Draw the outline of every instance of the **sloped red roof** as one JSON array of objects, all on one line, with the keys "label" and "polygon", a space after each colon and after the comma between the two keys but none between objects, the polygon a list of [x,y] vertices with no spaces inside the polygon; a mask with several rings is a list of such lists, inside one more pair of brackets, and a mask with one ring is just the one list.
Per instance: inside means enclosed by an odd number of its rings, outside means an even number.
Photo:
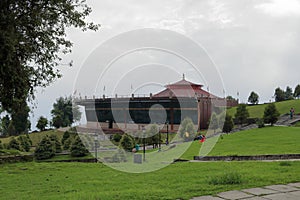
[{"label": "sloped red roof", "polygon": [[154,95],[154,97],[171,97],[169,96],[178,97],[191,97],[189,98],[196,97],[204,97],[217,98],[217,97],[202,89],[203,85],[193,83],[188,81],[183,78],[183,79],[175,83],[167,85],[165,90],[162,91]]},{"label": "sloped red roof", "polygon": [[177,86],[177,87],[180,86],[188,86],[186,85],[190,86],[194,86],[203,87],[203,85],[196,84],[188,81],[184,79],[181,80],[175,83],[171,84],[170,84],[166,86],[167,88]]}]

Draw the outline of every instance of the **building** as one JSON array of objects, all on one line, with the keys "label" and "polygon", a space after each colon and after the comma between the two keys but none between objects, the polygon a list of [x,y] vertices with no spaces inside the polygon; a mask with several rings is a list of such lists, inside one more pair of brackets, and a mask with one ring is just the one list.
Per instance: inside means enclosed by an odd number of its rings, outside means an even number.
[{"label": "building", "polygon": [[[152,123],[163,124],[168,124],[168,131],[174,132],[177,131],[181,122],[185,117],[189,117],[199,129],[207,129],[212,112],[217,110],[221,107],[234,106],[239,102],[232,100],[229,101],[211,94],[207,91],[203,90],[203,85],[198,84],[187,81],[183,75],[182,80],[172,84],[167,85],[166,89],[156,94],[151,94],[147,97],[136,97],[132,94],[130,98],[117,98],[117,94],[115,98],[105,98],[81,99],[77,100],[77,104],[84,106],[87,120],[87,127],[92,128],[96,128],[100,125],[102,130],[109,132],[116,132],[130,130],[141,130],[144,125]],[[166,131],[167,126],[165,126],[161,131]]]}]

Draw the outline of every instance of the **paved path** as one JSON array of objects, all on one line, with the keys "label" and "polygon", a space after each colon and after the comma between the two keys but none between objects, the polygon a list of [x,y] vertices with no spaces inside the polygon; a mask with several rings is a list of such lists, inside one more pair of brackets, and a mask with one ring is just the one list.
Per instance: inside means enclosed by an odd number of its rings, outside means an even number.
[{"label": "paved path", "polygon": [[220,193],[215,196],[205,196],[195,197],[190,200],[300,200],[300,182],[296,183],[292,183],[285,185],[274,185],[263,187],[254,188],[246,189],[240,191],[236,190],[224,192]]}]

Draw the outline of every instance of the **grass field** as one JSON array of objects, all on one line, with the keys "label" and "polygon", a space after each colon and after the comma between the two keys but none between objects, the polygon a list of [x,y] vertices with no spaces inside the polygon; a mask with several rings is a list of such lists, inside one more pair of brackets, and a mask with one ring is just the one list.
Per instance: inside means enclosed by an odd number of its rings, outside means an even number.
[{"label": "grass field", "polygon": [[[0,165],[0,186],[1,199],[83,199],[188,199],[194,196],[213,194],[223,191],[261,186],[272,184],[279,184],[292,182],[296,182],[300,180],[300,162],[290,162],[284,165],[279,162],[222,162],[200,163],[180,163],[172,164],[165,168],[154,172],[141,174],[130,174],[113,170],[101,164],[87,163],[21,163]],[[241,176],[241,183],[230,185],[219,185],[209,184],[211,179],[219,177],[228,172],[237,174]]]},{"label": "grass field", "polygon": [[[90,163],[77,163],[35,162],[8,164],[4,164],[0,165],[0,200],[11,199],[93,199],[189,199],[194,196],[211,195],[224,191],[263,186],[273,184],[282,184],[300,181],[300,161],[264,162],[249,162],[219,162],[185,163],[175,163],[157,171],[148,173],[132,174],[114,170],[102,164]],[[294,127],[267,127],[260,129],[254,129],[226,135],[219,139],[214,148],[209,155],[243,155],[266,154],[300,153],[300,128]],[[196,140],[181,158],[191,159],[198,154],[201,144]],[[223,175],[233,174],[237,178],[238,184],[215,184],[222,181]],[[65,159],[69,156],[60,156],[55,159]],[[49,133],[44,132],[41,136]]]},{"label": "grass field", "polygon": [[[300,127],[264,127],[266,128],[255,129],[233,133],[228,135],[224,135],[222,140],[220,136],[218,141],[209,155],[248,155],[271,154],[287,154],[300,153],[300,147],[299,143],[300,139]],[[198,141],[194,141],[186,153],[180,158],[189,159],[193,159],[193,156],[198,155],[201,145]]]},{"label": "grass field", "polygon": [[[295,110],[295,114],[300,114],[300,100],[288,100],[290,101],[277,102],[275,103],[278,110],[281,115],[289,113],[289,111],[291,108],[292,106]],[[247,108],[249,112],[251,118],[262,118],[263,116],[264,110],[267,105],[268,104],[263,104],[261,105],[247,106]],[[227,110],[227,111],[229,115],[234,116],[236,112],[236,107],[234,107]]]}]

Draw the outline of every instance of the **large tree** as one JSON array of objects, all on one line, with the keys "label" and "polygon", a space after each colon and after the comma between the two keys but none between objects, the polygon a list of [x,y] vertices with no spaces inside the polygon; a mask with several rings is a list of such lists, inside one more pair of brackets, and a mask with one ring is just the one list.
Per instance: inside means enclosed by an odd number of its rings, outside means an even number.
[{"label": "large tree", "polygon": [[2,135],[7,136],[9,135],[9,126],[11,122],[11,120],[9,116],[10,115],[5,115],[1,120],[1,129]]},{"label": "large tree", "polygon": [[300,84],[298,84],[295,88],[294,93],[294,97],[299,98],[300,96]]},{"label": "large tree", "polygon": [[37,123],[36,127],[41,131],[44,131],[46,129],[48,122],[47,118],[46,118],[42,116],[40,116]]},{"label": "large tree", "polygon": [[81,114],[78,106],[73,104],[72,99],[71,97],[64,97],[66,98],[61,97],[56,100],[56,101],[53,105],[53,110],[52,108],[51,113],[53,117],[52,122],[54,127],[58,128],[61,127],[66,127],[71,125],[76,121],[80,120]]},{"label": "large tree", "polygon": [[84,31],[89,29],[94,30],[98,30],[98,25],[86,22],[86,18],[91,12],[91,8],[86,5],[85,0],[1,0],[0,3],[0,94],[0,103],[3,109],[11,113],[17,113],[22,107],[22,103],[34,96],[34,89],[39,86],[44,87],[48,85],[60,76],[57,66],[61,60],[60,55],[71,51],[72,44],[66,37],[66,28],[71,27],[81,28]]},{"label": "large tree", "polygon": [[28,131],[30,128],[31,124],[29,118],[29,116],[30,108],[28,107],[26,102],[22,102],[21,104],[20,102],[20,107],[16,110],[12,110],[11,117],[11,122],[15,130],[15,135],[19,135],[22,133],[28,133]]},{"label": "large tree", "polygon": [[248,112],[246,104],[239,104],[237,108],[236,114],[235,115],[235,119],[237,120],[239,124],[243,124],[246,123],[249,116],[249,112]]},{"label": "large tree", "polygon": [[1,120],[0,125],[0,129],[3,135],[5,136],[14,135],[18,135],[22,133],[27,133],[30,128],[31,124],[28,118],[29,118],[29,112],[30,110],[26,103],[23,103],[23,108],[18,110],[17,112],[13,112],[10,114],[5,115]]},{"label": "large tree", "polygon": [[285,93],[285,100],[290,100],[294,99],[293,95],[293,91],[291,87],[287,86]]},{"label": "large tree", "polygon": [[275,95],[274,93],[275,99],[276,102],[284,101],[286,98],[285,91],[284,91],[280,88],[279,87],[275,89]]},{"label": "large tree", "polygon": [[258,104],[259,100],[259,95],[253,91],[252,91],[249,96],[248,98],[248,102],[252,104]]}]

